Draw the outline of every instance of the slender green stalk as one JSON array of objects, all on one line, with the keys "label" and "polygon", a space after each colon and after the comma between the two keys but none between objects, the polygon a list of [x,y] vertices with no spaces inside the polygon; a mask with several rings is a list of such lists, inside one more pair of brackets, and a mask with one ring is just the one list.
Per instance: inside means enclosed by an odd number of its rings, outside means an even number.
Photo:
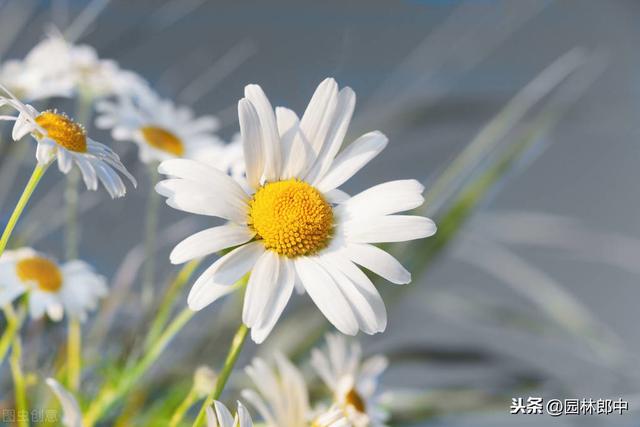
[{"label": "slender green stalk", "polygon": [[84,417],[84,427],[92,427],[109,408],[126,394],[140,379],[143,376],[162,353],[169,343],[175,336],[193,316],[195,312],[186,307],[184,310],[177,315],[155,342],[151,345],[146,353],[138,362],[119,377],[114,385],[105,387],[92,402]]},{"label": "slender green stalk", "polygon": [[81,370],[81,341],[82,343],[81,326],[80,321],[76,318],[70,318],[69,322],[67,346],[67,385],[70,391],[74,393],[77,392],[80,384]]},{"label": "slender green stalk", "polygon": [[78,239],[78,211],[79,185],[80,175],[78,170],[72,169],[68,174],[66,180],[66,187],[64,193],[66,212],[65,239],[65,259],[70,260],[78,257],[78,248],[79,244]]},{"label": "slender green stalk", "polygon": [[199,412],[199,413],[192,426],[195,427],[199,427],[204,420],[206,408],[212,404],[214,400],[219,399],[235,364],[238,358],[249,331],[248,327],[242,322],[234,337],[223,367],[217,380],[216,386],[212,392],[203,403]]},{"label": "slender green stalk", "polygon": [[0,338],[0,365],[1,365],[10,347],[17,332],[19,331],[22,321],[21,317],[16,314],[11,304],[8,304],[3,307],[3,311],[5,315],[7,326],[5,330]]},{"label": "slender green stalk", "polygon": [[175,299],[178,293],[190,279],[193,273],[201,263],[201,259],[190,261],[183,266],[169,286],[161,303],[157,311],[157,313],[152,323],[145,341],[145,347],[149,347],[150,343],[154,342],[164,327],[169,316]]},{"label": "slender green stalk", "polygon": [[142,285],[142,302],[144,307],[149,307],[153,299],[155,268],[155,258],[154,256],[156,243],[158,220],[158,210],[160,202],[160,197],[155,190],[155,185],[158,180],[157,164],[155,162],[149,165],[149,171],[150,191],[147,203],[145,223],[145,260]]},{"label": "slender green stalk", "polygon": [[22,351],[21,339],[19,335],[15,335],[12,345],[12,353],[10,359],[10,366],[13,380],[16,405],[16,410],[18,415],[17,420],[17,425],[20,427],[29,427],[29,410],[27,398],[25,377],[21,367]]},{"label": "slender green stalk", "polygon": [[29,180],[13,211],[5,229],[4,230],[0,239],[0,256],[4,252],[13,231],[30,198],[45,172],[49,164],[45,165],[37,164],[33,171]]},{"label": "slender green stalk", "polygon": [[198,399],[198,395],[195,387],[192,387],[187,394],[184,399],[176,409],[174,413],[169,422],[169,427],[177,427],[184,417],[184,416],[189,409]]}]

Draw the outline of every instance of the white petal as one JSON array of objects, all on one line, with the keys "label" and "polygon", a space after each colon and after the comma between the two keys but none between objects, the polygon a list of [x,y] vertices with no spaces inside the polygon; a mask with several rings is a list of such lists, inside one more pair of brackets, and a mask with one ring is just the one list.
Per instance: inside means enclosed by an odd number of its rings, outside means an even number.
[{"label": "white petal", "polygon": [[48,164],[52,160],[55,155],[56,148],[54,143],[48,140],[44,139],[38,142],[36,152],[36,158],[39,164],[43,165]]},{"label": "white petal", "polygon": [[336,209],[342,214],[342,217],[354,218],[378,215],[377,216],[392,214],[409,210],[414,209],[421,205],[424,201],[422,194],[425,187],[416,180],[398,180],[388,182],[374,186],[352,197]]},{"label": "white petal", "polygon": [[268,426],[277,426],[276,422],[273,415],[263,399],[253,390],[244,389],[241,393],[242,397],[251,404],[263,419]]},{"label": "white petal", "polygon": [[290,299],[294,287],[295,275],[293,264],[290,260],[281,259],[279,274],[277,283],[273,287],[270,297],[262,312],[260,321],[252,327],[251,334],[253,341],[259,344],[263,342],[270,333],[280,317]]},{"label": "white petal", "polygon": [[368,243],[399,242],[424,238],[431,236],[436,232],[437,228],[435,224],[431,219],[424,217],[409,215],[390,215],[363,219],[357,218],[347,221],[344,225],[344,230],[349,242]]},{"label": "white petal", "polygon": [[71,170],[72,164],[72,154],[66,150],[62,148],[58,148],[57,155],[58,168],[62,173],[67,174]]},{"label": "white petal", "polygon": [[36,126],[32,122],[33,118],[32,115],[20,112],[18,118],[14,124],[12,131],[12,138],[14,141],[18,141],[27,134],[30,133],[36,129]]},{"label": "white petal", "polygon": [[274,287],[277,285],[280,263],[279,256],[274,252],[267,250],[260,257],[251,271],[245,294],[242,316],[242,320],[248,327],[252,327],[259,318],[271,295],[274,291]]},{"label": "white petal", "polygon": [[218,420],[220,421],[220,427],[234,427],[234,418],[228,410],[222,403],[218,401],[214,401],[214,405]]},{"label": "white petal", "polygon": [[331,270],[327,268],[328,271],[338,270],[344,277],[338,282],[339,276],[334,276],[337,282],[343,284],[342,290],[345,290],[345,295],[354,309],[354,313],[359,313],[361,321],[361,329],[366,333],[370,334],[385,331],[387,323],[387,314],[384,302],[378,291],[368,277],[355,265],[342,254],[334,252],[330,252],[321,258],[333,267]]},{"label": "white petal", "polygon": [[301,132],[305,135],[316,155],[320,152],[325,142],[326,138],[337,103],[338,86],[334,79],[328,78],[319,84],[313,95],[301,120],[300,125]]},{"label": "white petal", "polygon": [[246,408],[239,402],[237,404],[237,412],[239,423],[239,427],[252,427],[253,423],[250,415]]},{"label": "white petal", "polygon": [[195,311],[199,310],[208,305],[220,296],[220,290],[213,285],[230,286],[244,276],[253,266],[264,250],[263,242],[252,242],[235,249],[219,259],[211,266],[197,279],[190,292],[188,298],[188,304],[191,309]]},{"label": "white petal", "polygon": [[343,203],[350,199],[350,195],[345,192],[336,188],[325,193],[324,194],[325,199],[330,203],[334,204],[338,204]]},{"label": "white petal", "polygon": [[283,107],[276,107],[275,111],[278,130],[281,140],[285,140],[293,137],[292,136],[288,137],[287,135],[291,135],[297,131],[299,124],[299,120],[296,114],[293,110]]},{"label": "white petal", "polygon": [[215,414],[212,408],[207,406],[206,411],[207,427],[218,427],[218,425]]},{"label": "white petal", "polygon": [[316,185],[319,190],[326,192],[340,186],[366,165],[370,161],[386,147],[388,140],[385,135],[377,131],[374,131],[361,136],[355,141],[349,145],[336,157],[327,173],[324,175]]},{"label": "white petal", "polygon": [[334,281],[324,269],[320,266],[313,259],[305,257],[300,257],[295,260],[295,265],[296,271],[302,282],[307,292],[314,302],[329,321],[341,332],[348,335],[355,335],[359,329],[358,324],[349,304]]},{"label": "white petal", "polygon": [[316,162],[306,179],[309,182],[316,182],[326,173],[341,147],[355,107],[356,98],[355,94],[351,88],[346,87],[339,92],[335,111],[331,120],[331,124],[326,139],[318,156]]},{"label": "white petal", "polygon": [[208,186],[202,183],[183,179],[167,179],[156,184],[155,190],[163,196],[167,197],[166,203],[173,208],[196,214],[214,216],[226,219],[239,224],[245,224],[247,220],[248,205],[245,200],[240,199],[234,195],[214,186]]},{"label": "white petal", "polygon": [[264,169],[264,158],[262,141],[262,129],[258,115],[254,107],[250,101],[244,98],[239,101],[238,106],[239,123],[243,144],[244,155],[246,166],[247,181],[252,188],[258,188]]},{"label": "white petal", "polygon": [[226,194],[229,199],[241,204],[245,203],[247,196],[241,186],[232,178],[220,170],[197,161],[186,159],[171,159],[161,163],[158,169],[160,173],[209,186],[217,193]]},{"label": "white petal", "polygon": [[176,245],[170,255],[170,259],[173,264],[179,264],[197,258],[234,246],[244,243],[252,239],[255,233],[247,227],[230,223],[225,225],[211,228],[201,231],[188,237]]},{"label": "white petal", "polygon": [[63,410],[63,416],[62,423],[67,427],[82,427],[82,414],[78,403],[74,396],[53,378],[47,378],[46,383],[52,390],[57,397]]},{"label": "white petal", "polygon": [[411,282],[411,275],[394,257],[383,250],[375,246],[367,244],[362,244],[348,243],[345,251],[349,258],[354,262],[395,284],[406,284]]},{"label": "white petal", "polygon": [[280,140],[274,112],[273,108],[260,86],[254,84],[245,86],[245,98],[249,100],[255,108],[259,119],[262,131],[262,136],[263,152],[265,157],[264,172],[264,176],[267,181],[277,181],[280,175],[282,166],[282,156]]}]

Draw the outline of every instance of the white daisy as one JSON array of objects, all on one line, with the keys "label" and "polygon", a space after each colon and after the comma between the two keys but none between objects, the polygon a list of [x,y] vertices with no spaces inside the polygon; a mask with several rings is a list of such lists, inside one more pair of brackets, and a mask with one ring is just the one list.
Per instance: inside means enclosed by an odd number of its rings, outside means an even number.
[{"label": "white daisy", "polygon": [[99,113],[96,122],[97,127],[111,129],[113,138],[117,140],[123,140],[135,142],[139,148],[139,154],[141,162],[148,163],[182,157],[193,158],[204,149],[222,150],[224,146],[220,139],[212,133],[218,129],[218,120],[211,116],[195,117],[193,111],[187,107],[179,106],[168,100],[161,98],[149,89],[134,96],[126,96],[118,97],[113,101],[103,101],[98,103],[96,107]]},{"label": "white daisy", "polygon": [[278,352],[275,356],[277,370],[272,370],[265,361],[256,357],[250,365],[244,369],[253,382],[257,390],[246,389],[242,391],[242,395],[255,409],[263,419],[267,427],[340,427],[349,425],[342,412],[334,407],[326,411],[316,414],[310,408],[307,387],[302,374],[291,362]]},{"label": "white daisy", "polygon": [[106,280],[103,276],[98,275],[90,265],[80,260],[73,260],[61,264],[41,253],[29,248],[23,248],[13,251],[6,251],[0,258],[0,306],[10,303],[25,293],[29,294],[28,302],[30,315],[35,319],[40,318],[46,313],[51,320],[57,321],[61,320],[65,312],[70,316],[81,321],[86,320],[88,311],[94,310],[97,306],[98,300],[106,295],[107,291]]},{"label": "white daisy", "polygon": [[[17,90],[19,95],[24,94],[24,99],[32,100],[45,98],[52,95],[69,96],[80,93],[93,98],[104,97],[126,92],[132,88],[145,84],[143,79],[131,71],[122,70],[115,61],[100,59],[95,49],[87,45],[75,45],[66,41],[61,34],[52,32],[32,49],[21,62],[13,62],[19,64],[19,68],[26,76],[9,76],[8,86]],[[13,64],[14,72],[17,68]]]},{"label": "white daisy", "polygon": [[75,163],[80,170],[87,188],[96,191],[100,180],[112,198],[121,197],[126,194],[126,187],[117,172],[123,173],[135,186],[136,180],[127,170],[121,162],[118,155],[108,147],[89,138],[82,126],[63,113],[52,110],[40,112],[30,105],[22,103],[6,89],[0,86],[10,97],[0,96],[0,107],[5,105],[14,108],[20,116],[0,116],[0,120],[9,121],[15,121],[11,137],[16,141],[30,133],[37,142],[36,159],[41,164],[45,166],[57,158],[58,167],[61,172],[67,174]]},{"label": "white daisy", "polygon": [[354,342],[349,346],[344,336],[329,333],[326,338],[327,346],[325,353],[315,348],[312,353],[312,364],[326,385],[332,392],[335,403],[343,410],[345,415],[355,427],[382,427],[389,416],[381,407],[379,403],[380,395],[376,393],[380,376],[386,368],[388,363],[385,357],[377,355],[362,361],[361,357],[362,353],[360,345]]},{"label": "white daisy", "polygon": [[248,85],[238,106],[248,183],[252,191],[246,192],[230,177],[196,161],[180,159],[165,161],[159,167],[160,172],[173,178],[159,183],[156,188],[171,207],[193,213],[214,216],[228,220],[228,224],[207,229],[187,238],[176,246],[171,254],[172,263],[181,263],[232,247],[237,247],[218,260],[197,279],[188,297],[189,308],[199,310],[231,291],[233,283],[250,273],[244,301],[243,322],[251,328],[252,339],[258,343],[264,340],[277,322],[295,287],[307,292],[324,315],[341,332],[354,336],[359,329],[369,334],[384,331],[387,321],[386,310],[379,293],[356,263],[395,283],[402,284],[410,282],[410,274],[395,258],[371,244],[403,241],[427,237],[435,233],[436,225],[429,218],[393,214],[419,207],[423,202],[423,186],[415,180],[394,181],[378,185],[352,197],[337,189],[387,146],[387,138],[378,131],[365,134],[339,152],[355,105],[355,94],[349,87],[339,90],[333,78],[320,83],[300,121],[293,111],[279,107],[275,112],[259,85]]},{"label": "white daisy", "polygon": [[34,101],[52,97],[68,97],[72,96],[74,90],[75,84],[70,75],[66,74],[55,77],[48,74],[45,67],[30,66],[24,60],[8,60],[0,66],[0,83],[8,88],[21,99],[30,101]]},{"label": "white daisy", "polygon": [[237,411],[234,418],[230,412],[225,406],[225,405],[218,401],[214,401],[215,412],[211,407],[206,407],[207,425],[209,427],[252,427],[253,423],[249,413],[243,405],[239,401],[237,404]]}]

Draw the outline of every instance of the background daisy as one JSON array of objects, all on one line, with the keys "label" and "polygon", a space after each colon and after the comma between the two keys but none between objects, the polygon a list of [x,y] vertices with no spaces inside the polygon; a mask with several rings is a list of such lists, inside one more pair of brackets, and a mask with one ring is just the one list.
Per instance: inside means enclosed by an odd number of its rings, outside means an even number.
[{"label": "background daisy", "polygon": [[312,365],[327,387],[331,390],[334,400],[355,427],[382,427],[389,416],[381,407],[379,400],[380,396],[377,389],[381,375],[388,365],[387,358],[377,355],[363,361],[361,347],[357,342],[348,343],[344,336],[333,334],[327,334],[325,352],[316,348],[312,350]]},{"label": "background daisy", "polygon": [[23,294],[28,293],[29,312],[32,318],[37,319],[42,317],[46,313],[51,320],[58,321],[62,319],[65,312],[72,318],[82,321],[86,320],[88,312],[96,309],[98,301],[107,294],[106,278],[97,274],[91,266],[85,262],[76,260],[60,263],[45,255],[30,248],[22,248],[17,250],[7,251],[0,257],[0,306],[10,303]]},{"label": "background daisy", "polygon": [[121,96],[113,100],[99,102],[96,107],[99,114],[96,120],[96,126],[105,129],[111,129],[111,133],[114,139],[135,142],[138,146],[140,160],[145,163],[155,162],[167,159],[183,157],[196,157],[204,150],[219,150],[220,157],[224,156],[224,144],[214,133],[218,128],[218,120],[212,116],[195,117],[193,111],[187,107],[175,105],[172,101],[160,98],[155,92],[143,89],[127,96]]}]

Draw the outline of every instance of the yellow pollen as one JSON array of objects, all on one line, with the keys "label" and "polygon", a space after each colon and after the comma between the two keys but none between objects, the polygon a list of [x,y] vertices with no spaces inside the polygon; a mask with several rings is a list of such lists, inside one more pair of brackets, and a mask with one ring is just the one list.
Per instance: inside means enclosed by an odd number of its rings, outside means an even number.
[{"label": "yellow pollen", "polygon": [[353,406],[358,412],[362,413],[366,413],[366,406],[363,400],[356,390],[352,388],[345,397],[346,404]]},{"label": "yellow pollen", "polygon": [[331,206],[326,202],[320,192],[309,184],[293,179],[265,184],[259,189],[249,203],[249,224],[257,234],[257,238],[262,239],[266,248],[284,256],[293,257],[313,254],[326,247],[330,239],[333,222],[333,214]]},{"label": "yellow pollen", "polygon": [[51,292],[55,292],[59,290],[62,284],[62,275],[60,270],[55,263],[45,258],[37,257],[26,258],[17,262],[16,267],[17,276],[24,282],[36,282],[39,288],[44,291]]},{"label": "yellow pollen", "polygon": [[[60,114],[52,111],[44,111],[35,118],[36,123],[46,131],[48,137],[64,148],[70,151],[83,153],[87,151],[87,140],[85,131],[83,127],[64,114]],[[44,137],[38,132],[34,132],[37,138]]]},{"label": "yellow pollen", "polygon": [[163,128],[152,126],[145,126],[140,129],[144,138],[149,145],[155,148],[169,153],[179,157],[183,155],[185,150],[182,142],[175,134]]}]

